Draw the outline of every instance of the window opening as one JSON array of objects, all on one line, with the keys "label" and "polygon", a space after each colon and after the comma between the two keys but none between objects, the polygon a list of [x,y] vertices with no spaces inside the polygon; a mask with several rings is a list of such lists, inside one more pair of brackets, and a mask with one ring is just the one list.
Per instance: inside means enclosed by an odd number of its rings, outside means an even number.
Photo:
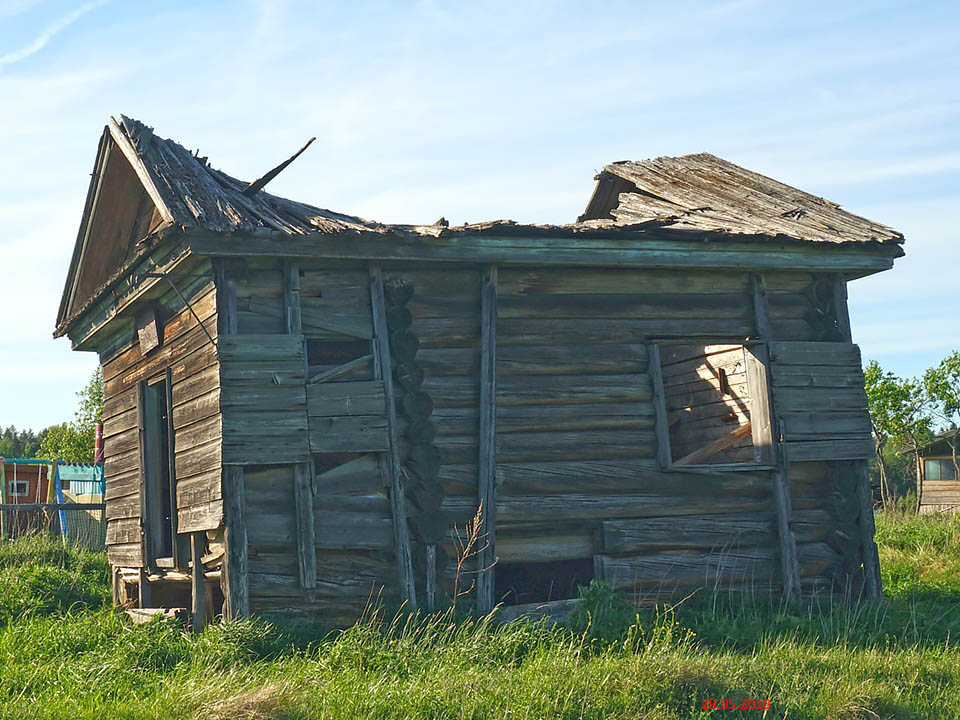
[{"label": "window opening", "polygon": [[10,497],[26,497],[29,493],[29,484],[27,481],[13,480],[9,482],[8,493]]},{"label": "window opening", "polygon": [[662,380],[662,400],[665,406],[671,464],[679,466],[696,465],[737,465],[757,463],[751,419],[751,406],[757,402],[766,402],[765,391],[755,398],[748,367],[759,363],[743,344],[664,344],[659,345],[660,373]]}]

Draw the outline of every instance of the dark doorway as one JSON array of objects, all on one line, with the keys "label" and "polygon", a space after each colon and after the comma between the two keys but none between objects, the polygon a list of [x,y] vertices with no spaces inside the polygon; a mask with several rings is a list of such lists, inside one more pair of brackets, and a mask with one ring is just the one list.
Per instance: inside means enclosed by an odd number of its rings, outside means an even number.
[{"label": "dark doorway", "polygon": [[144,483],[144,518],[146,529],[146,550],[148,563],[153,566],[173,567],[177,556],[176,537],[176,500],[172,461],[172,425],[169,410],[170,401],[169,379],[165,377],[157,381],[141,384],[142,416],[142,456]]},{"label": "dark doorway", "polygon": [[494,569],[495,581],[495,600],[506,605],[516,605],[574,598],[579,596],[579,586],[587,586],[594,577],[594,563],[592,558],[569,560],[551,562],[497,563]]}]

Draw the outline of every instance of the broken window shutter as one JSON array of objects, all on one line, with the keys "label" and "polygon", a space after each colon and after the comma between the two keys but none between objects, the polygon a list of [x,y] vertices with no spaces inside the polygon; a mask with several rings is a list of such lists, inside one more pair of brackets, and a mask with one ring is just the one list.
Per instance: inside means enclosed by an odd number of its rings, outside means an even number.
[{"label": "broken window shutter", "polygon": [[789,462],[866,459],[872,458],[874,452],[859,347],[850,343],[814,342],[770,342],[770,350],[775,413],[782,423],[784,448]]}]

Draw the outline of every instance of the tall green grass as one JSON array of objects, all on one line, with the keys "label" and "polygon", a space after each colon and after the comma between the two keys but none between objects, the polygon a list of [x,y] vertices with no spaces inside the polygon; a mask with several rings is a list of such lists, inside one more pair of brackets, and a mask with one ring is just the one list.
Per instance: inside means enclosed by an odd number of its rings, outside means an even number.
[{"label": "tall green grass", "polygon": [[[564,628],[530,623],[497,624],[486,619],[400,618],[378,613],[343,633],[257,620],[214,625],[194,636],[169,620],[133,627],[108,606],[107,575],[102,557],[64,549],[43,541],[0,545],[0,575],[7,612],[0,624],[0,718],[232,718],[283,720],[319,718],[960,718],[960,652],[953,645],[960,628],[954,571],[960,555],[956,520],[883,516],[877,522],[888,598],[878,603],[827,602],[792,607],[735,596],[694,596],[676,606],[639,611],[597,583],[584,590],[585,603]],[[770,698],[771,710],[702,710],[703,698]],[[54,576],[67,579],[67,590],[57,590],[48,583]],[[910,560],[919,549],[928,554],[923,566]],[[36,578],[33,585],[14,579],[17,574]],[[41,603],[24,596],[40,588]],[[62,574],[42,576],[42,567]]]}]

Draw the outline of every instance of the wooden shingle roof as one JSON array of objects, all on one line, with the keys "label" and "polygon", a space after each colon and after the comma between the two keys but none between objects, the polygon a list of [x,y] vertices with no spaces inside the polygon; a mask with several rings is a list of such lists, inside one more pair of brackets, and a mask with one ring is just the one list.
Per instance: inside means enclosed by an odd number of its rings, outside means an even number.
[{"label": "wooden shingle roof", "polygon": [[822,242],[903,242],[902,234],[888,227],[844,210],[839,205],[741,167],[707,152],[677,157],[662,157],[637,162],[627,161],[607,165],[597,178],[598,185],[581,221],[609,218],[624,226],[655,222],[660,227],[745,235],[779,237]]},{"label": "wooden shingle roof", "polygon": [[121,115],[119,122],[111,118],[109,130],[135,168],[155,203],[167,220],[185,229],[200,228],[221,232],[241,232],[265,228],[295,235],[317,232],[334,232],[377,229],[380,224],[272,195],[262,190],[249,197],[242,192],[247,184],[209,165],[206,158],[191,152],[177,142],[154,135],[153,129],[140,122]]}]

